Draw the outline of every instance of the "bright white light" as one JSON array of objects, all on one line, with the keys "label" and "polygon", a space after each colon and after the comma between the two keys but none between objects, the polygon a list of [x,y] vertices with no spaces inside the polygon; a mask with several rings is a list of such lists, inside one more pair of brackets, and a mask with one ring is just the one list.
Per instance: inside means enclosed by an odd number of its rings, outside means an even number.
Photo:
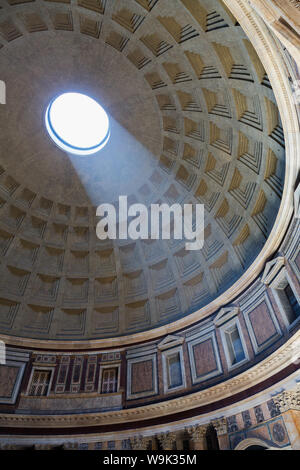
[{"label": "bright white light", "polygon": [[49,105],[46,111],[45,120],[47,130],[53,141],[62,149],[73,154],[82,155],[89,155],[95,153],[105,146],[108,141],[110,136],[109,125],[109,119],[104,109],[94,100],[86,95],[71,92],[62,94],[53,100]]}]

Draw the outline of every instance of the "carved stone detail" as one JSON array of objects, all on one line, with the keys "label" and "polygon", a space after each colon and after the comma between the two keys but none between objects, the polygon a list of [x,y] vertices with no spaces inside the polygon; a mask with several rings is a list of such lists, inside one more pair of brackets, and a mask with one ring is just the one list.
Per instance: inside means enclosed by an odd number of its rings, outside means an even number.
[{"label": "carved stone detail", "polygon": [[289,0],[292,5],[297,8],[300,9],[300,0]]},{"label": "carved stone detail", "polygon": [[227,423],[225,418],[219,418],[221,419],[216,419],[211,421],[211,423],[214,427],[216,431],[218,436],[222,435],[227,434]]},{"label": "carved stone detail", "polygon": [[187,428],[187,431],[193,441],[200,441],[205,437],[207,429],[207,425],[196,425],[189,428]]},{"label": "carved stone detail", "polygon": [[176,440],[176,435],[177,434],[168,432],[158,435],[157,437],[161,445],[164,450],[171,450],[173,449],[173,445]]},{"label": "carved stone detail", "polygon": [[142,436],[134,436],[134,437],[130,439],[132,449],[135,450],[147,450],[147,449],[150,439]]},{"label": "carved stone detail", "polygon": [[296,388],[292,390],[283,392],[274,397],[273,398],[274,403],[276,404],[280,412],[283,413],[289,410],[296,410],[300,411],[300,384],[298,384]]},{"label": "carved stone detail", "polygon": [[65,442],[63,446],[64,450],[77,450],[78,448],[78,443],[76,442]]}]

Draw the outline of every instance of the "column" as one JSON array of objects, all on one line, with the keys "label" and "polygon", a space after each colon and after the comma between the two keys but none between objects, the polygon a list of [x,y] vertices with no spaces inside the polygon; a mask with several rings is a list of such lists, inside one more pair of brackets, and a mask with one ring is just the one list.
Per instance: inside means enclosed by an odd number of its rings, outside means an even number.
[{"label": "column", "polygon": [[227,430],[227,423],[225,418],[221,418],[219,419],[213,420],[211,423],[214,427],[217,433],[219,445],[220,450],[225,450],[229,449],[229,440]]},{"label": "column", "polygon": [[158,435],[157,437],[164,451],[165,450],[173,450],[174,448],[174,444],[176,441],[176,433],[172,433],[169,432]]},{"label": "column", "polygon": [[206,436],[207,425],[197,425],[187,429],[188,434],[191,436],[192,445],[192,449],[195,450],[206,450],[207,447]]}]

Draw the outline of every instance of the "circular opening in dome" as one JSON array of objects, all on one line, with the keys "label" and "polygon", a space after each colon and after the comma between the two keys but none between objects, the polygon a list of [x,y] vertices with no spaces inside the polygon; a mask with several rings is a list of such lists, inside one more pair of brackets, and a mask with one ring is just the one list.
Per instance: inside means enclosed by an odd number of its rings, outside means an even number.
[{"label": "circular opening in dome", "polygon": [[68,92],[60,95],[51,101],[46,111],[45,118],[46,127],[49,134],[53,141],[62,149],[70,153],[80,155],[89,155],[97,152],[106,145],[110,137],[109,120],[107,114],[98,102],[86,95],[73,92]]}]

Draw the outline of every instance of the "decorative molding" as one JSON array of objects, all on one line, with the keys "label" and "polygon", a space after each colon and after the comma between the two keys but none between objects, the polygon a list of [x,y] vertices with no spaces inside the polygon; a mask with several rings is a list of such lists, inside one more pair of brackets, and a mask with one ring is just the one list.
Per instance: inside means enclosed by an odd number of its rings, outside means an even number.
[{"label": "decorative molding", "polygon": [[[266,292],[265,291],[261,292],[258,292],[258,295],[253,295],[243,310],[243,313],[247,327],[255,353],[258,354],[264,350],[278,339],[279,339],[282,334],[281,328],[277,318],[272,307],[272,305]],[[273,334],[260,343],[259,342],[257,337],[261,332],[256,332],[255,327],[255,319],[253,323],[251,317],[253,314],[254,316],[257,309],[259,309],[258,315],[262,318],[268,318],[270,322],[274,329]],[[269,317],[263,317],[264,314]]]},{"label": "decorative molding", "polygon": [[193,441],[196,442],[200,441],[200,442],[205,438],[208,425],[197,425],[189,428],[187,428],[187,431]]},{"label": "decorative molding", "polygon": [[262,283],[268,286],[270,285],[276,276],[285,265],[285,258],[283,257],[278,257],[268,262],[267,261],[261,280]]},{"label": "decorative molding", "polygon": [[16,402],[19,392],[25,369],[26,365],[30,359],[30,351],[18,350],[13,348],[7,347],[5,354],[5,364],[0,365],[0,369],[2,367],[12,368],[17,369],[17,372],[14,383],[13,382],[10,396],[0,396],[0,404],[13,404]]},{"label": "decorative molding", "polygon": [[[238,317],[234,318],[234,316],[230,321],[222,325],[220,329],[221,336],[228,368],[229,372],[239,367],[249,361],[249,354],[247,346],[242,328]],[[238,362],[233,362],[227,340],[226,336],[228,332],[232,331],[232,328],[237,328],[239,334],[243,349],[244,354],[245,358]]]},{"label": "decorative molding", "polygon": [[298,384],[296,388],[292,390],[286,391],[283,392],[273,397],[273,400],[275,404],[278,408],[281,413],[283,413],[290,410],[295,410],[300,411],[300,384]]}]

